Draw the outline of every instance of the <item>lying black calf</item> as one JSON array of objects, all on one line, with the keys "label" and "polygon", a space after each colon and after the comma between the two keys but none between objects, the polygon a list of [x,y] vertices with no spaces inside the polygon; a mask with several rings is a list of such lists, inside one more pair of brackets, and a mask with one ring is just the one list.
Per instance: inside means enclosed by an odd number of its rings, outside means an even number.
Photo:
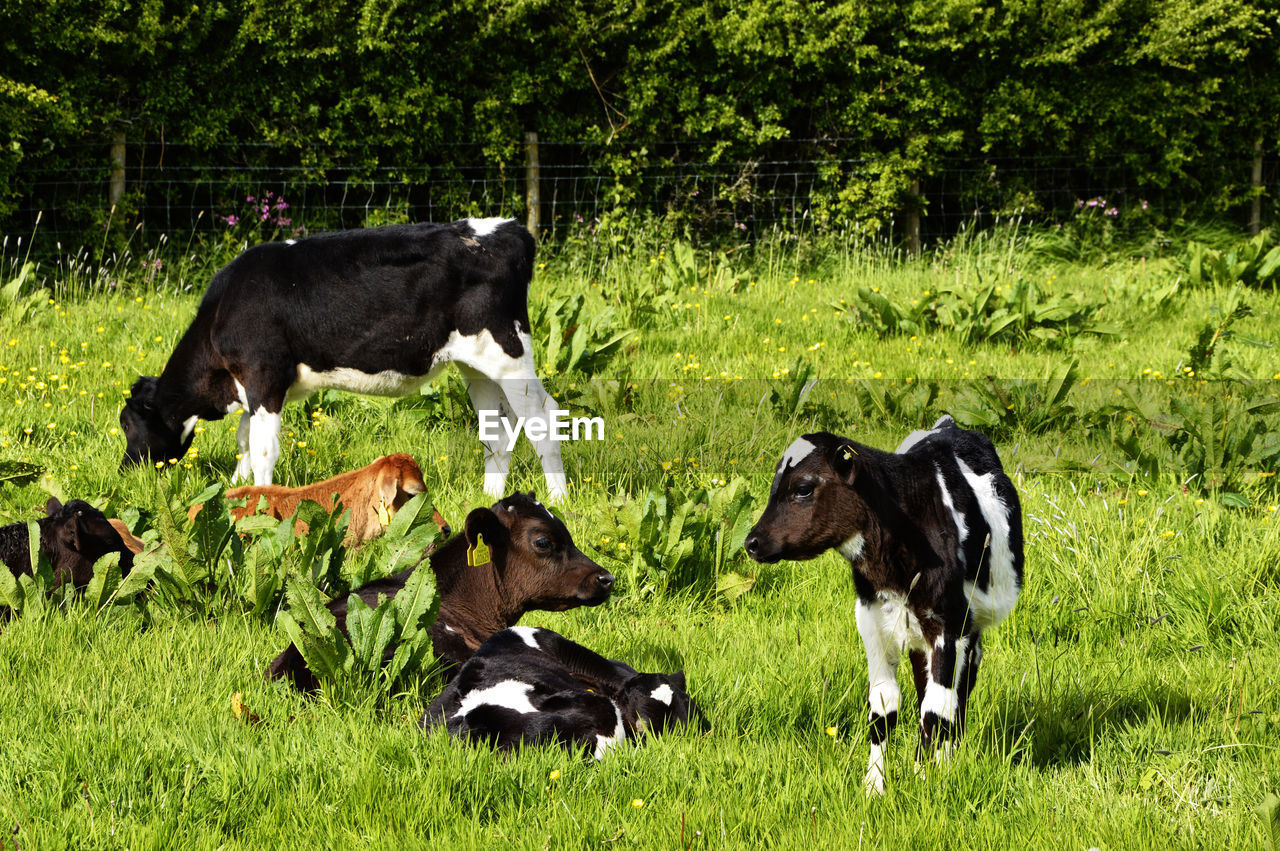
[{"label": "lying black calf", "polygon": [[[133,553],[127,549],[120,535],[108,522],[102,512],[83,500],[72,500],[64,504],[51,496],[46,505],[46,517],[37,520],[40,532],[39,548],[51,564],[55,588],[70,582],[78,589],[86,586],[92,579],[94,563],[109,552],[120,552],[121,575],[127,575],[133,566]],[[14,575],[33,575],[31,562],[27,523],[16,523],[0,527],[0,559]]]},{"label": "lying black calf", "polygon": [[426,731],[443,723],[452,735],[487,742],[501,749],[512,749],[524,743],[558,742],[567,747],[587,746],[598,761],[608,748],[645,731],[660,732],[674,724],[687,724],[692,715],[701,728],[706,726],[687,690],[683,671],[673,674],[641,673],[622,662],[608,659],[549,630],[518,626],[499,631],[484,643],[427,709],[419,723]]}]

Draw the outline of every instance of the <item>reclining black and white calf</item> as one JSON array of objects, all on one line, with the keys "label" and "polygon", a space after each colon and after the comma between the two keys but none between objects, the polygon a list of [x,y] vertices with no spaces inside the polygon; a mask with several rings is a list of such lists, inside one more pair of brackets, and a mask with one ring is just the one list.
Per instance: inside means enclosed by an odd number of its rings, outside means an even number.
[{"label": "reclining black and white calf", "polygon": [[706,725],[687,690],[683,671],[673,674],[641,673],[622,662],[606,658],[550,630],[517,626],[494,633],[461,668],[458,675],[423,713],[420,723],[426,732],[443,723],[453,736],[487,742],[504,751],[526,744],[557,742],[569,748],[586,746],[598,761],[610,747],[646,732],[658,733],[675,724],[686,725],[692,716],[703,729]]}]

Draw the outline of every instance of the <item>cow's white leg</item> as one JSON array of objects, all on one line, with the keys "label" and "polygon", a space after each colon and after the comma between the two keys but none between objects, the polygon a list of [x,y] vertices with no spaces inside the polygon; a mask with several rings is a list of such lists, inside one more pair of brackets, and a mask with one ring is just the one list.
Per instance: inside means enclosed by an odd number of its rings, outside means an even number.
[{"label": "cow's white leg", "polygon": [[527,421],[533,417],[542,419],[548,426],[546,434],[541,439],[531,440],[542,464],[547,486],[547,498],[553,502],[564,499],[567,495],[567,480],[562,461],[559,442],[553,439],[550,426],[560,408],[534,374],[520,379],[506,379],[499,382],[510,409],[517,418],[524,417]]},{"label": "cow's white leg", "polygon": [[279,457],[281,449],[279,436],[281,424],[281,414],[268,411],[264,406],[259,406],[252,415],[249,432],[249,457],[255,486],[271,485],[274,466]]},{"label": "cow's white leg", "polygon": [[[505,409],[517,419],[541,418],[549,426],[545,438],[532,441],[543,466],[549,500],[561,500],[567,493],[567,483],[559,448],[559,442],[552,439],[549,427],[558,407],[537,378],[531,337],[516,324],[516,332],[523,351],[518,357],[507,354],[487,330],[469,337],[453,336],[439,354],[441,360],[453,360],[461,366],[465,365],[498,385],[506,403]],[[509,453],[504,439],[502,456],[492,455],[493,462],[503,461],[501,481],[489,473],[497,469],[486,462],[486,492],[501,494],[501,484],[496,492],[490,488],[494,483],[505,483],[505,474],[509,464]],[[464,372],[470,386],[471,378]],[[492,410],[496,405],[486,404]]]},{"label": "cow's white leg", "polygon": [[[485,453],[484,493],[497,500],[505,495],[505,484],[509,470],[511,454],[507,447],[509,438],[500,427],[495,437],[489,439],[481,438]],[[498,411],[501,417],[507,414],[502,392],[498,384],[479,371],[465,364],[459,363],[459,368],[464,378],[473,407],[478,417],[481,411]]]},{"label": "cow's white leg", "polygon": [[878,601],[867,601],[859,599],[855,610],[857,627],[863,642],[868,662],[869,690],[870,752],[864,787],[867,794],[882,794],[885,787],[885,769],[884,746],[897,720],[900,702],[900,689],[897,682],[896,671],[900,656],[900,650],[890,642],[885,632]]},{"label": "cow's white leg", "polygon": [[236,434],[236,440],[238,451],[238,457],[235,471],[233,477],[233,482],[248,481],[253,471],[251,464],[250,437],[250,431],[252,418],[246,410],[240,416]]},{"label": "cow's white leg", "polygon": [[531,336],[521,330],[517,324],[516,332],[524,351],[514,364],[506,366],[502,371],[499,382],[510,409],[517,417],[540,418],[548,425],[547,433],[539,440],[531,440],[542,465],[547,487],[547,496],[550,501],[559,501],[567,497],[567,481],[561,456],[559,442],[553,439],[550,427],[560,407],[545,389],[537,376]]}]

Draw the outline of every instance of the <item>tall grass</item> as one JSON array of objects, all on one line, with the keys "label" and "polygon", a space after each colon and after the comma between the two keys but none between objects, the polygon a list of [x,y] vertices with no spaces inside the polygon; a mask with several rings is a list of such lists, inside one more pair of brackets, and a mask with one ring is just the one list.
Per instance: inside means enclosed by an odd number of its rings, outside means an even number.
[{"label": "tall grass", "polygon": [[[599,766],[554,748],[531,748],[509,758],[418,731],[415,721],[440,684],[428,668],[388,695],[337,688],[307,700],[261,675],[285,640],[270,618],[211,594],[202,612],[157,595],[143,618],[130,606],[95,612],[83,601],[0,625],[0,833],[24,847],[447,844],[478,846],[880,847],[955,844],[981,848],[1262,847],[1270,833],[1257,809],[1279,787],[1280,521],[1273,460],[1237,461],[1236,500],[1185,473],[1186,458],[1122,397],[1125,386],[1141,383],[1154,403],[1245,385],[1186,376],[1187,350],[1232,296],[1225,288],[1177,286],[1176,266],[1115,259],[1104,267],[1042,260],[1020,226],[907,261],[882,248],[803,245],[804,239],[710,250],[659,232],[543,252],[532,298],[538,316],[581,294],[581,320],[611,312],[633,333],[589,363],[548,377],[549,386],[569,407],[605,416],[606,441],[570,444],[564,452],[573,488],[561,510],[579,545],[625,580],[606,607],[526,617],[644,670],[684,670],[714,729],[704,737],[686,731],[615,752]],[[807,563],[755,566],[733,547],[737,519],[759,514],[779,453],[800,432],[826,428],[886,449],[944,409],[986,416],[1023,497],[1028,583],[1011,619],[989,635],[966,741],[949,763],[916,767],[912,725],[903,723],[890,748],[888,795],[864,799],[866,669],[852,620],[854,594],[846,565],[832,554]],[[137,260],[119,262],[115,287],[91,271],[42,268],[52,296],[0,331],[0,512],[9,523],[34,517],[50,492],[92,499],[116,515],[192,498],[234,468],[234,418],[202,424],[191,454],[170,470],[116,470],[124,447],[116,422],[124,391],[138,374],[156,374],[193,312],[215,254],[190,245],[148,281]],[[408,402],[328,393],[285,410],[280,481],[311,482],[395,451],[410,451],[423,466],[435,505],[455,524],[483,500],[480,452],[460,382],[450,377]],[[1054,345],[1034,337],[988,340],[938,326],[882,337],[851,305],[862,288],[904,307],[945,285],[964,292],[1031,279],[1050,296],[1086,291],[1121,333],[1108,339],[1072,331]],[[1276,386],[1275,350],[1236,341],[1226,340],[1232,368],[1266,393]],[[1279,297],[1252,290],[1233,330],[1275,344]],[[518,448],[511,487],[541,489],[541,472],[528,447]],[[630,531],[627,516],[668,499],[652,534]],[[1120,445],[1133,429],[1152,463],[1137,463]],[[1072,361],[1075,379],[1063,396],[1048,389]],[[584,320],[561,335],[608,333]],[[1249,414],[1274,433],[1274,412]]]}]

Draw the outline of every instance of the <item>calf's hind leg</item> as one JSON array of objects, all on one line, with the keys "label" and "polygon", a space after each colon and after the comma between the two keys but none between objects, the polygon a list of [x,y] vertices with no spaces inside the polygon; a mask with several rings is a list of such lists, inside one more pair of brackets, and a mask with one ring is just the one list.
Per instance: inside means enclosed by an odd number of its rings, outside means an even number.
[{"label": "calf's hind leg", "polygon": [[966,635],[955,638],[944,635],[938,637],[927,661],[926,681],[920,704],[921,728],[921,750],[927,753],[931,747],[936,747],[935,758],[941,759],[950,753],[959,737],[962,724],[962,693],[966,696],[976,674],[976,664],[970,674],[970,666],[975,660],[973,649],[978,640],[976,635]]},{"label": "calf's hind leg", "polygon": [[503,380],[500,385],[509,407],[515,415],[526,419],[539,418],[548,425],[548,433],[538,439],[530,439],[541,462],[547,486],[547,496],[550,501],[562,500],[567,494],[567,481],[563,466],[559,444],[549,431],[554,415],[559,409],[555,402],[532,372],[532,366],[530,361],[530,375],[524,378]]},{"label": "calf's hind leg", "polygon": [[[517,356],[508,355],[498,344],[480,340],[471,348],[452,352],[451,356],[463,369],[474,404],[479,408],[482,403],[477,397],[477,388],[486,409],[503,409],[517,419],[523,418],[526,424],[538,418],[546,425],[546,432],[541,438],[531,440],[542,464],[546,481],[548,498],[554,502],[567,496],[567,482],[560,453],[559,442],[553,439],[550,429],[553,415],[560,410],[537,378],[532,351],[532,341],[527,333],[518,332],[523,352]],[[485,488],[490,495],[502,496],[510,457],[506,434],[500,434],[497,441],[487,441]],[[505,405],[499,405],[496,399],[505,399]]]},{"label": "calf's hind leg", "polygon": [[958,715],[956,727],[956,739],[958,740],[965,730],[968,699],[976,683],[979,666],[982,656],[981,633],[972,636],[962,671],[957,678],[958,704]]}]

